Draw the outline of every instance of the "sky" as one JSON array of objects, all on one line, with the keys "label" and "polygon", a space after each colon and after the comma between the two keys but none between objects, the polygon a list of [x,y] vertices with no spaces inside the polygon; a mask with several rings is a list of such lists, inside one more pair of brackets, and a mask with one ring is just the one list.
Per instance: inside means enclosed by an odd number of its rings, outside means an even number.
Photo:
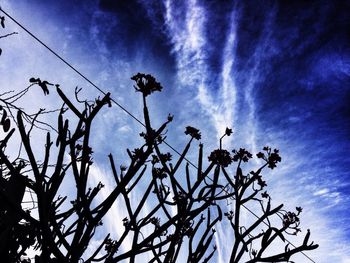
[{"label": "sky", "polygon": [[[136,0],[126,1],[99,0],[77,1],[1,0],[0,5],[55,51],[60,54],[105,91],[110,91],[113,98],[129,109],[138,117],[142,116],[139,97],[135,95],[130,77],[138,72],[151,73],[162,83],[165,90],[151,98],[150,108],[155,123],[161,124],[171,112],[175,117],[173,127],[169,129],[168,140],[174,146],[181,149],[185,142],[184,127],[190,125],[201,129],[207,154],[218,146],[218,139],[227,127],[232,127],[235,133],[224,144],[229,149],[244,147],[255,153],[267,145],[281,149],[282,164],[266,178],[271,195],[276,204],[283,203],[288,207],[302,206],[304,210],[301,217],[303,229],[311,228],[312,238],[320,245],[319,249],[306,253],[317,262],[350,262],[350,185],[350,153],[350,50],[349,19],[350,1],[201,1],[197,0],[177,1]],[[7,20],[6,30],[20,33],[0,40],[2,51],[0,59],[0,91],[26,88],[29,77],[36,76],[57,83],[68,93],[78,86],[83,88],[83,93],[92,98],[101,94],[14,24]],[[130,133],[138,134],[142,128],[116,106],[98,118],[93,143],[97,164],[94,172],[96,179],[109,176],[106,155],[110,152],[117,152],[119,161],[126,160],[125,147],[139,143],[130,137]],[[34,92],[24,103],[30,110],[42,105],[55,107],[57,101]],[[226,247],[221,238],[226,234],[219,226],[217,239],[223,249],[216,254],[215,262],[224,262],[227,255]],[[111,219],[107,220],[107,229],[117,232]],[[310,262],[303,256],[295,262]],[[114,215],[118,216],[117,208]]]}]

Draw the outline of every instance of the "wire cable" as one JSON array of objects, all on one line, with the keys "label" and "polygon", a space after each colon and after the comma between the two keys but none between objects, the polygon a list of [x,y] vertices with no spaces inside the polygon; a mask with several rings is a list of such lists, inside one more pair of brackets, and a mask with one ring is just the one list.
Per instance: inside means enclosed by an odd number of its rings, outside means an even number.
[{"label": "wire cable", "polygon": [[[2,9],[0,5],[0,11],[2,12],[10,19],[27,33],[38,42],[47,49],[60,60],[80,76],[100,92],[105,95],[108,94],[104,91],[87,77],[83,74],[77,69],[73,66],[65,59],[47,45],[14,18]],[[145,124],[118,102],[112,98],[110,100],[126,113],[141,125],[146,128]],[[175,148],[165,141],[162,142],[166,145],[177,154],[181,157],[181,153],[175,149]],[[257,218],[260,218],[257,214],[243,204],[242,206],[253,215]],[[299,252],[312,262],[317,263],[302,251]],[[183,158],[191,165],[198,170],[198,167],[185,157]],[[290,240],[285,239],[292,247],[297,248]],[[269,226],[265,221],[261,221],[266,225]],[[213,181],[214,180],[207,176],[209,180]],[[225,190],[224,190],[227,194],[229,193]]]}]

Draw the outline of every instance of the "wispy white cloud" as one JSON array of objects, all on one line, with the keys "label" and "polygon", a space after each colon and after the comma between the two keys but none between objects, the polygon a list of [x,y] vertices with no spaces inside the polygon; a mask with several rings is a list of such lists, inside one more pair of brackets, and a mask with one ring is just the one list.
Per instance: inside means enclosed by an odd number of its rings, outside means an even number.
[{"label": "wispy white cloud", "polygon": [[[234,81],[232,77],[232,69],[234,61],[236,31],[235,14],[232,14],[230,24],[230,31],[227,37],[227,41],[222,58],[222,66],[221,79],[218,87],[214,87],[210,84],[211,73],[208,69],[208,62],[209,58],[207,52],[208,41],[206,36],[207,16],[206,10],[197,0],[186,1],[186,5],[182,7],[180,14],[171,1],[166,1],[165,5],[166,7],[165,20],[169,36],[173,45],[173,52],[176,57],[178,79],[181,86],[189,88],[191,93],[196,97],[200,106],[201,110],[210,120],[212,124],[216,129],[217,137],[221,136],[228,125],[232,127],[235,111],[236,93],[236,89]],[[218,90],[214,93],[221,95],[215,97],[212,93],[214,88]],[[184,20],[180,18],[184,16]]]},{"label": "wispy white cloud", "polygon": [[173,47],[173,51],[177,59],[177,75],[181,84],[190,87],[195,87],[205,81],[206,69],[206,63],[205,65],[206,55],[204,52],[204,47],[206,42],[203,33],[206,21],[205,14],[205,9],[200,6],[196,0],[186,1],[185,5],[180,9],[171,1],[165,1],[165,5],[166,9],[165,14],[165,21]]},{"label": "wispy white cloud", "polygon": [[[207,82],[208,68],[205,63],[207,58],[206,49],[208,45],[204,30],[200,25],[206,25],[205,14],[206,10],[193,0],[183,11],[186,15],[186,23],[172,16],[170,0],[167,4],[166,22],[169,29],[178,66],[178,77],[183,85],[197,87],[197,98],[204,112],[210,116],[212,123],[219,135],[226,126],[237,123],[237,104],[242,103],[247,108],[242,127],[244,131],[242,137],[253,153],[258,151],[257,142],[271,143],[278,145],[277,141],[272,140],[273,135],[266,137],[266,132],[259,129],[259,120],[256,111],[256,92],[255,88],[268,69],[264,64],[272,57],[281,52],[271,39],[274,20],[276,10],[272,10],[267,17],[261,40],[257,44],[256,49],[247,65],[253,66],[247,69],[245,86],[238,88],[235,83],[235,74],[239,70],[234,68],[236,32],[237,22],[234,11],[231,17],[231,26],[227,34],[226,46],[223,52],[222,82],[216,93],[212,92],[216,87],[209,86]],[[322,245],[318,250],[310,253],[318,262],[328,262],[327,256],[336,260],[346,260],[348,252],[340,247],[343,242],[331,243],[330,239],[344,239],[341,228],[324,234],[332,220],[319,210],[314,203],[306,206],[306,210],[312,211],[305,221],[310,222],[304,225],[312,229],[315,223],[326,228],[317,228],[312,231],[314,239]],[[284,177],[279,177],[278,182],[271,182],[271,188],[277,188],[273,195],[276,202],[282,202],[286,200],[291,207],[291,209],[306,200],[310,200],[310,196],[314,195],[320,198],[329,198],[334,206],[340,202],[341,194],[335,190],[326,189],[307,192],[301,192],[301,188],[296,189],[294,185]],[[296,171],[291,163],[301,161],[290,150],[282,154],[295,156],[287,159],[287,165],[279,173],[301,172],[300,166]],[[223,249],[218,252],[219,261],[223,254],[228,253],[222,244],[220,244]],[[190,31],[192,21],[189,17],[196,18],[197,26]],[[224,236],[225,232],[219,227],[217,236]],[[305,257],[301,256],[298,262],[309,262]],[[315,189],[319,189],[320,185],[315,185]],[[237,94],[239,89],[243,96]],[[220,238],[216,242],[220,243]]]}]

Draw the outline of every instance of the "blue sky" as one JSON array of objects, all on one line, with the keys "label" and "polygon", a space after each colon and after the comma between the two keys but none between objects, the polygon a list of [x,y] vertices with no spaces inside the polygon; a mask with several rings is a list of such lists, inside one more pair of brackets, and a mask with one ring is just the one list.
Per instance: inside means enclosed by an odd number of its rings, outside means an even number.
[{"label": "blue sky", "polygon": [[[133,90],[129,77],[138,72],[152,73],[164,85],[164,91],[153,98],[151,110],[156,122],[160,123],[170,113],[175,114],[175,121],[168,137],[172,144],[180,149],[184,142],[183,128],[189,124],[202,130],[203,140],[208,150],[217,147],[217,139],[227,126],[233,127],[235,133],[226,146],[230,148],[243,146],[254,152],[269,144],[280,149],[283,160],[279,168],[266,178],[275,203],[284,203],[292,209],[298,205],[305,208],[301,218],[304,229],[311,228],[313,239],[320,244],[320,249],[309,253],[316,262],[350,262],[350,239],[349,216],[350,194],[349,179],[350,157],[349,153],[350,115],[350,40],[348,36],[350,1],[320,1],[316,2],[280,1],[153,1],[113,1],[107,0],[95,1],[30,1],[20,0],[15,1],[1,1],[2,7],[13,15],[46,43],[83,72],[92,80],[137,115],[141,116],[140,102]],[[83,87],[86,95],[93,97],[99,93],[95,90],[9,21],[7,30],[17,30],[19,34],[7,39],[1,39],[0,46],[3,50],[0,68],[1,91],[26,87],[29,77],[36,76],[61,84],[67,93],[74,91],[75,86]],[[115,107],[112,111],[104,112],[99,120],[94,141],[96,157],[99,162],[95,172],[97,177],[107,176],[108,167],[105,162],[105,155],[110,152],[118,152],[121,160],[127,156],[123,150],[129,144],[137,146],[137,142],[130,140],[130,132],[138,133],[141,129],[135,122]],[[55,105],[54,99],[38,96],[27,101],[29,108],[40,102]],[[118,149],[105,141],[106,136],[119,143]],[[309,262],[304,257],[296,262]],[[226,255],[216,257],[218,262]]]}]

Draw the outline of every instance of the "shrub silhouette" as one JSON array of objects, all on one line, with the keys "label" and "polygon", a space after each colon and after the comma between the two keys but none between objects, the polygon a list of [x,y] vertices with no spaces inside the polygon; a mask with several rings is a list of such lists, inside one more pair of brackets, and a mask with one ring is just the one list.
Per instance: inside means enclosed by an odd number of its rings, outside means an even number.
[{"label": "shrub silhouette", "polygon": [[[139,73],[131,78],[136,82],[134,88],[143,97],[143,121],[146,129],[140,134],[144,141],[140,147],[133,150],[128,149],[129,165],[117,168],[112,154],[108,155],[115,186],[102,202],[97,197],[103,187],[102,182],[89,189],[90,172],[93,165],[93,150],[90,144],[91,131],[96,117],[103,107],[112,105],[109,93],[93,102],[69,99],[60,88],[38,78],[30,78],[31,86],[16,94],[3,93],[0,97],[1,106],[0,171],[0,214],[0,258],[6,262],[31,262],[26,253],[30,247],[36,250],[35,262],[111,262],[127,261],[140,262],[142,255],[147,254],[151,262],[209,262],[217,249],[213,244],[215,226],[225,219],[232,229],[233,241],[231,255],[226,262],[289,262],[294,254],[317,248],[318,245],[309,242],[310,233],[308,229],[303,242],[297,246],[290,248],[285,238],[287,234],[295,235],[300,231],[298,218],[303,208],[297,207],[295,212],[283,210],[283,205],[272,207],[270,196],[265,189],[266,183],[261,173],[265,169],[274,169],[281,160],[278,150],[265,147],[256,156],[263,163],[258,169],[247,174],[243,173],[242,164],[250,161],[254,156],[245,149],[229,151],[221,147],[224,136],[231,136],[232,130],[228,128],[220,139],[220,147],[209,154],[207,166],[203,154],[203,145],[199,143],[198,152],[197,171],[192,171],[186,159],[189,150],[201,137],[200,130],[190,126],[185,128],[185,135],[189,137],[188,142],[178,157],[162,151],[166,130],[174,118],[170,114],[159,128],[152,126],[146,98],[154,92],[163,90],[161,84],[151,75]],[[64,104],[57,114],[58,125],[46,133],[45,155],[43,161],[38,161],[32,149],[31,131],[45,124],[38,121],[38,116],[46,112],[40,110],[33,116],[17,108],[16,103],[33,85],[40,85],[45,95],[54,93],[54,88]],[[89,255],[87,250],[95,236],[96,230],[102,223],[108,211],[115,205],[117,200],[124,203],[125,210],[122,216],[123,231],[120,236],[107,235]],[[11,159],[6,153],[6,146],[17,129],[26,155]],[[258,204],[260,212],[257,218],[248,222],[242,222],[242,211],[247,204]],[[66,176],[73,176],[76,186],[75,192],[70,196],[62,196],[63,181]],[[31,191],[35,197],[32,202],[36,208],[33,212],[20,206],[26,191]],[[269,250],[273,243],[284,242],[274,254]],[[70,121],[64,116],[68,111],[74,114],[76,121]],[[141,197],[138,203],[132,201],[131,196],[136,191]],[[146,186],[139,187],[143,178],[147,178]],[[141,209],[147,204],[150,208],[147,214]],[[53,129],[57,131],[54,144],[52,137]],[[77,104],[83,105],[83,110],[78,109]],[[67,198],[75,198],[70,203]],[[79,90],[75,90],[77,99]]]},{"label": "shrub silhouette", "polygon": [[[28,87],[17,93],[11,91],[0,94],[0,256],[2,262],[118,262],[122,261],[137,262],[146,254],[150,262],[210,262],[217,248],[212,245],[216,225],[225,220],[232,229],[233,240],[231,254],[226,262],[291,262],[292,255],[308,250],[316,249],[318,245],[309,242],[310,234],[308,230],[302,243],[290,248],[285,236],[299,233],[301,207],[296,207],[295,212],[283,210],[282,204],[273,208],[270,195],[265,189],[267,185],[262,176],[263,169],[274,169],[281,160],[278,150],[265,147],[256,155],[262,165],[256,170],[244,175],[241,164],[249,162],[254,156],[245,149],[229,151],[221,147],[224,136],[231,136],[232,130],[228,128],[219,141],[219,148],[212,151],[205,163],[203,153],[203,145],[199,143],[196,170],[191,169],[186,157],[191,147],[202,138],[200,131],[188,125],[184,131],[190,140],[176,159],[171,153],[162,151],[166,132],[174,117],[169,115],[160,127],[153,127],[147,105],[147,97],[163,88],[152,75],[139,73],[131,78],[135,83],[134,89],[143,97],[143,116],[144,130],[140,135],[144,141],[140,147],[128,152],[130,163],[117,169],[112,153],[108,155],[115,186],[103,201],[97,198],[103,187],[101,182],[91,188],[90,173],[93,164],[93,150],[90,144],[91,131],[96,117],[104,106],[113,106],[109,93],[93,102],[77,98],[80,90],[75,90],[75,100],[70,100],[58,86],[39,78],[30,78]],[[44,94],[52,96],[54,92],[64,104],[57,114],[57,128],[40,121],[39,117],[50,112],[41,108],[34,115],[25,112],[17,105],[33,85],[41,88]],[[88,248],[96,238],[96,231],[101,225],[107,213],[123,201],[125,209],[122,216],[123,233],[116,237],[108,233],[94,250]],[[47,131],[43,162],[34,153],[30,134],[34,129],[40,132]],[[16,159],[7,155],[7,146],[17,130],[24,153],[20,150]],[[73,177],[76,186],[74,194],[63,195],[65,177]],[[247,222],[242,220],[242,209],[248,209],[249,204],[261,212]],[[32,207],[23,206],[26,192],[31,196]],[[131,197],[136,192],[142,197],[136,204]],[[0,29],[5,29],[5,16],[0,16]],[[27,254],[29,250],[35,250],[35,257],[29,258]],[[0,35],[0,39],[18,33],[14,32]],[[151,208],[145,212],[141,209],[147,204]],[[73,113],[73,117],[67,117],[67,112]],[[278,248],[270,250],[275,243]],[[55,145],[51,134],[55,134]],[[79,110],[79,103],[83,110]]]}]

